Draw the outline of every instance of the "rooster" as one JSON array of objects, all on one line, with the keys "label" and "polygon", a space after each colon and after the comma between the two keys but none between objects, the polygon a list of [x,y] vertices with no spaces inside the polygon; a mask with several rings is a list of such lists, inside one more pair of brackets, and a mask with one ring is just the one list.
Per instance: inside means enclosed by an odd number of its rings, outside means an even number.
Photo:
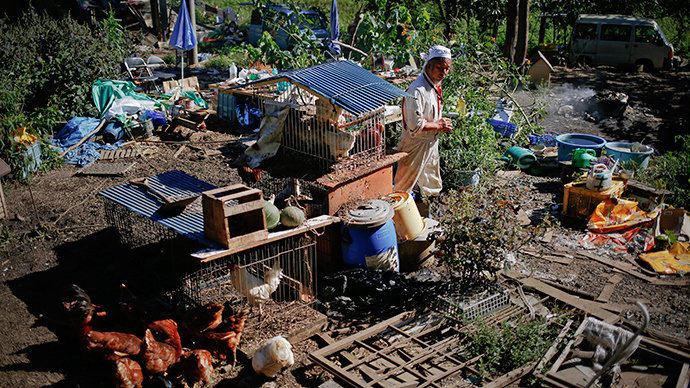
[{"label": "rooster", "polygon": [[270,339],[256,351],[252,359],[252,366],[256,373],[263,374],[273,379],[279,371],[284,367],[291,367],[294,363],[294,356],[292,351],[290,342],[283,336],[277,336]]},{"label": "rooster", "polygon": [[277,289],[283,276],[282,270],[279,266],[279,262],[277,260],[272,268],[264,274],[263,279],[257,277],[248,272],[246,268],[235,265],[230,265],[231,276],[232,282],[237,291],[246,297],[251,307],[259,307],[260,316],[263,312],[261,305],[271,300],[271,296]]},{"label": "rooster", "polygon": [[144,371],[148,373],[150,377],[159,373],[166,374],[169,367],[179,361],[180,355],[175,347],[155,340],[150,329],[147,328],[145,332],[144,337],[141,343],[139,356],[141,361],[141,365]]},{"label": "rooster", "polygon": [[232,351],[233,355],[233,369],[236,364],[237,359],[236,354],[236,350],[239,344],[245,324],[246,318],[248,311],[244,310],[238,314],[230,317],[215,329],[209,332],[205,332],[200,345],[202,348],[210,350],[215,357],[222,360],[226,360],[228,351]]},{"label": "rooster", "polygon": [[262,170],[258,168],[251,169],[251,168],[246,166],[242,166],[237,168],[237,172],[241,179],[247,184],[251,186],[260,180],[260,176]]},{"label": "rooster", "polygon": [[190,336],[201,337],[204,331],[212,330],[222,322],[223,316],[224,305],[211,302],[200,308],[184,318],[179,328],[179,332],[182,337],[186,337]]},{"label": "rooster", "polygon": [[143,372],[140,364],[128,357],[124,357],[115,361],[115,370],[113,376],[113,383],[116,388],[141,388],[144,380]]}]

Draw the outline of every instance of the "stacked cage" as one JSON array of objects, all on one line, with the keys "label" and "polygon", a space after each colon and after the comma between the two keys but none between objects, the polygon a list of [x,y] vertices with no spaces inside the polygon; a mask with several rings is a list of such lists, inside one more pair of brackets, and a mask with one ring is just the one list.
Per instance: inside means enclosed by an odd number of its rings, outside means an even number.
[{"label": "stacked cage", "polygon": [[[286,238],[201,264],[200,269],[185,276],[177,293],[187,306],[200,306],[210,302],[222,303],[231,300],[238,302],[247,301],[251,307],[258,307],[260,303],[249,294],[253,291],[269,291],[270,299],[260,304],[274,304],[294,303],[309,304],[315,301],[316,295],[317,240],[307,233]],[[278,268],[281,275],[276,279]],[[274,289],[271,284],[277,284]]]},{"label": "stacked cage", "polygon": [[335,171],[353,170],[385,156],[385,108],[381,107],[358,115],[353,114],[339,107],[323,97],[319,97],[302,88],[291,84],[275,101],[285,103],[290,107],[283,131],[282,152],[301,154],[316,160],[320,168],[325,169],[331,166]]}]

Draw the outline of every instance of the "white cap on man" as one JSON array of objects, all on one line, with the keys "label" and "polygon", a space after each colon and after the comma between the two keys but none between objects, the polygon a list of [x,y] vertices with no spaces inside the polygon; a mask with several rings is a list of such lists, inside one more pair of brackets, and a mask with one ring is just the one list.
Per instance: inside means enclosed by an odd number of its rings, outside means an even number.
[{"label": "white cap on man", "polygon": [[424,70],[427,64],[431,59],[440,57],[441,58],[452,59],[451,49],[441,45],[437,45],[432,47],[431,47],[428,54],[422,52],[421,56],[425,61],[422,70]]}]

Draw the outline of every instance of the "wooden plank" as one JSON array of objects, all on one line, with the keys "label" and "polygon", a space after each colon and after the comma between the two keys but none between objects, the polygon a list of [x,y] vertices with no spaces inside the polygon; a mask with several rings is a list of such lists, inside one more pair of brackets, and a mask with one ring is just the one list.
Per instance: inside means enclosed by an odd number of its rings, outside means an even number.
[{"label": "wooden plank", "polygon": [[282,239],[322,228],[332,224],[340,222],[339,218],[326,215],[323,215],[307,220],[299,226],[295,228],[277,232],[268,233],[268,236],[260,241],[251,242],[240,246],[226,249],[210,251],[199,251],[190,255],[204,263],[239,252]]},{"label": "wooden plank", "polygon": [[506,374],[495,379],[488,384],[481,386],[484,388],[502,388],[515,381],[521,378],[530,372],[537,362],[532,361],[519,368],[512,371]]},{"label": "wooden plank", "polygon": [[584,300],[548,285],[535,278],[526,278],[520,273],[513,270],[509,270],[507,276],[518,281],[524,285],[533,288],[554,298],[591,314],[599,318],[608,323],[614,324],[619,321],[619,317],[599,307],[595,302]]},{"label": "wooden plank", "polygon": [[321,365],[325,369],[354,386],[365,387],[370,386],[360,379],[353,379],[350,373],[340,366],[336,365],[327,358],[334,353],[340,352],[344,350],[357,340],[365,339],[381,331],[386,327],[397,324],[412,316],[414,312],[404,312],[353,335],[345,339],[311,353],[309,358]]},{"label": "wooden plank", "polygon": [[684,363],[681,369],[680,376],[678,381],[676,385],[676,388],[688,388],[688,384],[690,383],[690,373],[689,375],[690,368],[690,364],[686,363]]},{"label": "wooden plank", "polygon": [[542,254],[528,250],[523,249],[519,252],[534,257],[541,259],[545,259],[554,262],[566,265],[568,265],[573,262],[573,258],[568,258],[547,254]]},{"label": "wooden plank", "polygon": [[569,332],[573,322],[573,320],[569,319],[561,330],[556,338],[550,347],[533,370],[533,374],[540,377],[541,371],[544,367],[558,351],[558,347],[563,339]]},{"label": "wooden plank", "polygon": [[597,301],[602,302],[608,302],[609,298],[611,297],[616,286],[622,279],[621,275],[616,274],[608,280],[599,296],[596,299]]},{"label": "wooden plank", "polygon": [[690,285],[690,281],[687,280],[683,281],[669,281],[650,277],[639,272],[630,264],[605,258],[587,252],[581,251],[578,254],[614,268],[616,268],[628,274],[651,283],[657,285],[684,286]]}]

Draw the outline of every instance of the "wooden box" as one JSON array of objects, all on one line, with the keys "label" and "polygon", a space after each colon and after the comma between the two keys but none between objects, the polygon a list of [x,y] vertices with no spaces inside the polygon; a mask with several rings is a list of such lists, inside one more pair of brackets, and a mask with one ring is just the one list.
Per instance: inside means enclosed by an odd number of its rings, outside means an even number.
[{"label": "wooden box", "polygon": [[584,181],[567,183],[564,187],[563,214],[573,217],[587,219],[593,214],[599,204],[604,200],[608,198],[616,197],[620,198],[624,191],[627,183],[624,180],[614,177],[610,188],[602,191],[590,190],[586,188]]},{"label": "wooden box", "polygon": [[202,192],[202,201],[204,221],[204,233],[205,237],[227,248],[233,248],[265,239],[268,235],[264,213],[264,202],[261,190],[250,188],[239,184]]}]

